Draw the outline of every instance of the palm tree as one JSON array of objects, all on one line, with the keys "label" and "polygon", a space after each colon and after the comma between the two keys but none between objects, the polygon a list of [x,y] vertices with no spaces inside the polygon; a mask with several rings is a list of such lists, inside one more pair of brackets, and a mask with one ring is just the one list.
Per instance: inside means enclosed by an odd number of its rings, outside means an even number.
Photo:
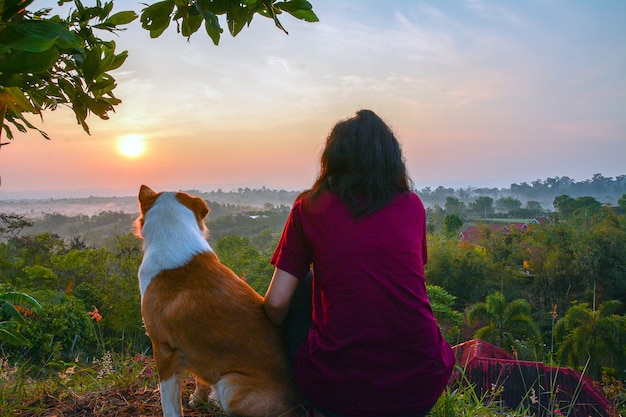
[{"label": "palm tree", "polygon": [[37,312],[41,309],[41,305],[32,297],[26,294],[18,292],[4,292],[0,294],[0,346],[5,342],[14,345],[29,345],[29,341],[19,333],[19,325],[25,322],[24,315],[28,316]]},{"label": "palm tree", "polygon": [[590,359],[587,373],[593,378],[599,379],[603,367],[609,367],[615,370],[619,379],[624,377],[626,362],[626,316],[619,314],[623,307],[623,303],[617,300],[613,300],[602,303],[597,310],[591,309],[587,303],[576,304],[569,308],[563,318],[556,323],[554,330],[556,342],[560,345],[557,351],[557,358],[562,364],[580,369]]},{"label": "palm tree", "polygon": [[530,342],[536,350],[541,344],[541,337],[538,327],[531,317],[531,307],[527,300],[517,299],[508,304],[502,292],[496,291],[486,297],[485,302],[472,305],[466,313],[467,322],[472,325],[479,323],[489,323],[474,332],[474,338],[484,340],[510,352],[515,353],[523,353],[524,342]]}]

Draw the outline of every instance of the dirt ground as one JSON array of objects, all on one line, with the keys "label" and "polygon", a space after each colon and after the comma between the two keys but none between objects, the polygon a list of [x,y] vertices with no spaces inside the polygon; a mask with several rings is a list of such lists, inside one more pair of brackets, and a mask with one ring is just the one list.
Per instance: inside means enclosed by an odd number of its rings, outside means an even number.
[{"label": "dirt ground", "polygon": [[[98,392],[92,392],[82,395],[70,395],[63,398],[58,398],[48,395],[27,405],[17,412],[11,414],[17,417],[121,417],[129,416],[138,417],[162,417],[162,413],[159,390],[150,388],[129,386],[121,388],[111,388]],[[209,403],[200,406],[194,409],[190,408],[186,403],[193,389],[190,381],[183,389],[183,412],[186,417],[219,417],[224,415],[216,405]]]}]

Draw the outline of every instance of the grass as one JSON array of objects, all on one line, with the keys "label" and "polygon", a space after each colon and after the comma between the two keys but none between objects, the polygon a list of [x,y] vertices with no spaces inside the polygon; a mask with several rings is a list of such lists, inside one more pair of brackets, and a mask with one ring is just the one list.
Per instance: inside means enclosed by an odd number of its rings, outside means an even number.
[{"label": "grass", "polygon": [[[57,416],[70,417],[112,417],[134,415],[149,417],[162,415],[156,371],[152,357],[144,355],[116,354],[106,352],[103,357],[91,363],[50,363],[39,369],[27,364],[10,364],[6,358],[0,358],[0,416],[37,417]],[[447,389],[430,412],[430,417],[523,417],[530,416],[529,409],[522,406],[515,410],[507,409],[501,398],[502,391],[501,384],[494,384],[489,392],[479,395],[474,385],[468,381],[462,368],[457,368],[460,377],[455,387]],[[185,405],[194,387],[193,379],[189,377],[184,381],[183,392],[184,412],[187,417],[225,417],[218,406],[212,403],[204,403],[194,410]],[[607,380],[608,386],[613,391],[623,410],[624,402],[623,385],[614,380]],[[554,417],[567,417],[570,411],[552,407],[541,415]],[[535,393],[529,390],[529,401]]]},{"label": "grass", "polygon": [[507,408],[501,397],[504,389],[502,384],[498,381],[492,384],[491,390],[480,395],[475,385],[469,381],[463,368],[457,365],[454,370],[458,375],[454,388],[448,386],[438,401],[429,414],[430,417],[494,417],[498,416],[515,417],[524,417],[529,416],[529,410],[522,406],[514,410]]}]

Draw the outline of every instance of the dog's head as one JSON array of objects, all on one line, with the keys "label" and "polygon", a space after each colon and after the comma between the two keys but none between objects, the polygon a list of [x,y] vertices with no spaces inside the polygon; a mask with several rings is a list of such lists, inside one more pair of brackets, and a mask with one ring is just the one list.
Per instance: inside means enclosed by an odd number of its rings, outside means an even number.
[{"label": "dog's head", "polygon": [[[170,205],[167,207],[163,207],[166,212],[173,217],[182,217],[177,215],[176,211],[189,209],[193,214],[198,227],[203,234],[207,231],[204,221],[210,210],[206,203],[202,198],[193,196],[182,192],[161,192],[157,193],[147,186],[142,184],[138,195],[140,214],[135,223],[135,234],[140,237],[143,237],[142,231],[146,222],[146,218],[152,207]],[[179,204],[174,205],[171,203],[175,201]],[[180,211],[180,216],[184,213]],[[177,207],[180,205],[184,207]]]}]

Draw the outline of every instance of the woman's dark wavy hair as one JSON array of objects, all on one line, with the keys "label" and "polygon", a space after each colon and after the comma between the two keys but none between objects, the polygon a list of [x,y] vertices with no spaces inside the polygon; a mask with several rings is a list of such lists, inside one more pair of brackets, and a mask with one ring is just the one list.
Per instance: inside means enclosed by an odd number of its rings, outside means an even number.
[{"label": "woman's dark wavy hair", "polygon": [[338,195],[349,205],[355,218],[362,218],[386,206],[395,195],[402,192],[410,192],[412,184],[406,169],[400,145],[392,131],[379,116],[370,110],[359,110],[354,117],[337,123],[329,134],[320,162],[321,167],[319,175],[311,189],[303,194],[314,199],[327,189]]}]

